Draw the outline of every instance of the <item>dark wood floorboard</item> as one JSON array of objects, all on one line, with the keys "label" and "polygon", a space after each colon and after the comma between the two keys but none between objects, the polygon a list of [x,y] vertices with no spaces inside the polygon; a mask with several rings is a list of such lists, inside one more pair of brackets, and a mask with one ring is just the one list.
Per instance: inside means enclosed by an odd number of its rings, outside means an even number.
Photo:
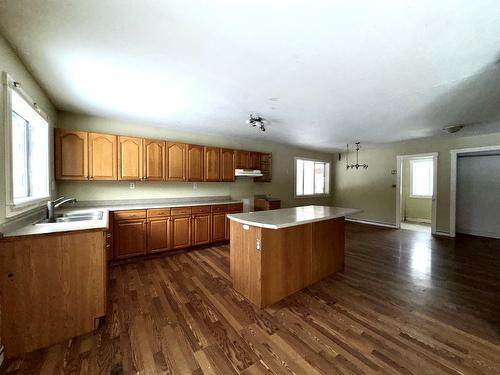
[{"label": "dark wood floorboard", "polygon": [[101,328],[93,333],[5,362],[0,374],[230,374],[234,373],[253,374],[271,373],[282,374],[500,374],[500,240],[463,236],[452,239],[411,231],[384,229],[356,224],[347,224],[345,272],[330,277],[263,310],[257,309],[232,289],[229,273],[228,246],[211,247],[112,267],[110,271],[108,316]]}]

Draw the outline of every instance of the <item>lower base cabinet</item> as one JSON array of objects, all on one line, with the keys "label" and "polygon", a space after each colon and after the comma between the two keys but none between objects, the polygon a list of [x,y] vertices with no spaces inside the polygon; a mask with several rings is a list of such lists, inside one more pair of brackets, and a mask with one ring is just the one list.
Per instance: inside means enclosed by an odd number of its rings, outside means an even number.
[{"label": "lower base cabinet", "polygon": [[211,217],[210,213],[207,214],[193,215],[192,220],[192,245],[198,245],[209,244],[211,241]]},{"label": "lower base cabinet", "polygon": [[116,259],[124,258],[146,254],[147,234],[147,222],[143,219],[138,220],[132,220],[114,221],[114,231],[113,235],[114,243],[114,254]]},{"label": "lower base cabinet", "polygon": [[169,216],[164,218],[152,219],[148,219],[148,223],[147,244],[147,249],[149,253],[159,252],[167,250],[170,248],[170,220]]},{"label": "lower base cabinet", "polygon": [[171,217],[171,239],[172,249],[178,249],[185,248],[191,246],[191,216],[180,216],[176,217]]},{"label": "lower base cabinet", "polygon": [[183,249],[192,246],[202,245],[229,240],[230,235],[229,230],[230,226],[225,214],[242,212],[242,204],[230,204],[226,205],[202,206],[139,210],[116,211],[109,216],[115,220],[109,222],[113,230],[108,233],[107,246],[113,246],[113,259],[122,259],[170,250]]},{"label": "lower base cabinet", "polygon": [[212,216],[212,241],[215,242],[222,241],[226,240],[226,213],[222,212],[224,213],[213,213]]}]

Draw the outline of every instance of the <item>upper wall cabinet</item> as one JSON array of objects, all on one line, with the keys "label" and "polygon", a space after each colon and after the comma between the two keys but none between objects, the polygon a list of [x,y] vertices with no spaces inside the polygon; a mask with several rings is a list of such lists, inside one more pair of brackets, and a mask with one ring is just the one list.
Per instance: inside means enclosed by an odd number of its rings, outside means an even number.
[{"label": "upper wall cabinet", "polygon": [[226,182],[231,182],[235,180],[234,169],[235,171],[234,154],[234,150],[228,149],[221,149],[220,154],[220,180]]},{"label": "upper wall cabinet", "polygon": [[114,135],[95,133],[88,133],[89,153],[89,179],[94,180],[117,180],[117,137]]},{"label": "upper wall cabinet", "polygon": [[249,152],[248,159],[248,168],[251,169],[261,169],[260,154],[261,153],[255,152]]},{"label": "upper wall cabinet", "polygon": [[139,180],[143,178],[143,140],[139,138],[120,136],[118,138],[118,180]]},{"label": "upper wall cabinet", "polygon": [[163,141],[155,140],[151,140],[145,139],[143,142],[144,151],[143,149],[144,163],[144,172],[143,179],[153,181],[159,181],[164,180],[166,175],[165,172],[166,143]]},{"label": "upper wall cabinet", "polygon": [[220,148],[214,147],[209,147],[205,146],[205,181],[220,181]]},{"label": "upper wall cabinet", "polygon": [[204,146],[194,145],[189,144],[187,147],[187,181],[204,181]]},{"label": "upper wall cabinet", "polygon": [[248,169],[249,167],[249,156],[250,152],[247,151],[237,150],[235,152],[235,168],[240,169]]},{"label": "upper wall cabinet", "polygon": [[85,132],[61,129],[55,129],[55,160],[56,178],[60,180],[86,180],[89,178],[88,167],[88,134]]},{"label": "upper wall cabinet", "polygon": [[167,142],[167,181],[186,181],[186,144],[182,143],[171,142]]}]

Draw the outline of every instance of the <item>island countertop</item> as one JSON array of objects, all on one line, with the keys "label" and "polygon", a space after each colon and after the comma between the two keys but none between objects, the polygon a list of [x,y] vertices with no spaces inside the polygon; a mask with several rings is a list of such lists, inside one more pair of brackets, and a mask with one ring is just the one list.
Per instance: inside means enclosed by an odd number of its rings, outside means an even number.
[{"label": "island countertop", "polygon": [[271,229],[278,229],[301,225],[309,223],[327,220],[352,215],[363,211],[359,209],[311,205],[298,207],[273,210],[234,214],[228,214],[227,217],[231,220],[252,226]]}]

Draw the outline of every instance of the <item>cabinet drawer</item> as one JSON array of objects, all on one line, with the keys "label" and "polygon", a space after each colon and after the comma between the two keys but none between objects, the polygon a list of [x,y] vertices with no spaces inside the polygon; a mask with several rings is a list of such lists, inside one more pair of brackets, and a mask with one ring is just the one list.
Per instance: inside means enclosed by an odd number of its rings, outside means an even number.
[{"label": "cabinet drawer", "polygon": [[175,208],[171,208],[171,215],[174,216],[191,215],[191,207],[179,207]]},{"label": "cabinet drawer", "polygon": [[225,204],[221,204],[219,205],[215,205],[211,207],[212,214],[213,213],[227,212],[229,208],[229,205]]},{"label": "cabinet drawer", "polygon": [[157,217],[161,217],[170,216],[171,212],[170,208],[160,208],[156,209],[148,209],[147,212],[147,217],[150,218]]},{"label": "cabinet drawer", "polygon": [[114,214],[114,219],[115,221],[119,220],[136,219],[142,219],[146,218],[146,210],[130,210],[126,211],[115,211]]},{"label": "cabinet drawer", "polygon": [[231,211],[242,211],[243,209],[243,204],[241,203],[232,203],[234,204],[229,204],[229,206],[228,210]]},{"label": "cabinet drawer", "polygon": [[211,206],[195,206],[193,207],[192,208],[192,214],[203,214],[210,213],[211,211]]}]

